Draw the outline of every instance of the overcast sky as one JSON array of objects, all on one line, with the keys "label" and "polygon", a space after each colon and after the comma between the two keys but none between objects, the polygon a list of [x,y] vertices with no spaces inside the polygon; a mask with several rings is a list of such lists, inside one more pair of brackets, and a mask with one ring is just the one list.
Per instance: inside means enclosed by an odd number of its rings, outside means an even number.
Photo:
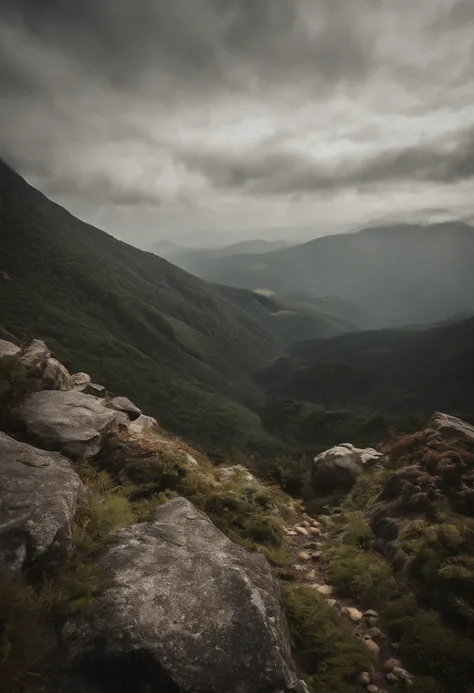
[{"label": "overcast sky", "polygon": [[0,0],[0,132],[2,156],[34,185],[81,217],[136,245],[189,232],[205,240],[207,229],[218,231],[231,241],[269,227],[301,228],[313,235],[363,225],[365,221],[419,209],[443,208],[465,218],[474,212],[474,0]]}]

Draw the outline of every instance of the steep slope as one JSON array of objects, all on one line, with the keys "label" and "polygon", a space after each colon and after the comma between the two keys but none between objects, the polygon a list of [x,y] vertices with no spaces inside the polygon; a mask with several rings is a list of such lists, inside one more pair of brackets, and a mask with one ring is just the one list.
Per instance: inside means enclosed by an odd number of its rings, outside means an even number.
[{"label": "steep slope", "polygon": [[474,312],[474,274],[471,269],[474,258],[474,228],[461,222],[447,222],[430,226],[404,225],[367,229],[355,234],[326,236],[302,245],[261,255],[239,255],[217,260],[211,258],[200,264],[198,275],[204,278],[240,287],[271,290],[283,297],[297,293],[303,293],[313,296],[334,296],[352,301],[382,319],[401,324],[420,321],[427,323],[448,318],[454,313]]},{"label": "steep slope", "polygon": [[188,274],[154,255],[137,250],[82,222],[29,186],[23,179],[2,163],[0,167],[0,265],[13,280],[0,286],[0,323],[4,336],[34,334],[47,340],[60,357],[77,370],[81,365],[110,388],[133,397],[172,430],[185,433],[195,442],[219,445],[251,438],[269,441],[261,431],[259,419],[245,407],[259,395],[249,374],[283,349],[284,341],[269,308],[257,295],[244,291],[211,285]]},{"label": "steep slope", "polygon": [[280,358],[271,366],[264,369],[256,378],[271,397],[282,397],[317,403],[329,408],[365,408],[370,411],[388,415],[407,414],[429,415],[435,407],[466,415],[474,415],[474,317],[466,320],[422,330],[384,330],[347,334],[328,340],[307,341],[292,347],[289,356]]}]

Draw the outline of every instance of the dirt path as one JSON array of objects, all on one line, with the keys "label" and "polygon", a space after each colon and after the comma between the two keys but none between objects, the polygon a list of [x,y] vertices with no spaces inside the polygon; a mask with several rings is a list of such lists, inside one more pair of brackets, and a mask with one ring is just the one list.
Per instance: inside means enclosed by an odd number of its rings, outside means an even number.
[{"label": "dirt path", "polygon": [[[304,515],[299,523],[285,527],[285,546],[291,559],[293,584],[309,587],[319,592],[340,617],[341,626],[366,642],[367,647],[377,655],[377,661],[370,679],[361,677],[361,690],[370,693],[393,693],[398,689],[385,677],[389,673],[389,679],[404,670],[397,653],[397,644],[393,645],[379,628],[378,614],[372,610],[367,610],[350,600],[337,598],[333,594],[333,588],[326,579],[325,565],[321,558],[322,547],[327,537],[327,527],[319,521]],[[387,670],[386,663],[394,664]]]}]

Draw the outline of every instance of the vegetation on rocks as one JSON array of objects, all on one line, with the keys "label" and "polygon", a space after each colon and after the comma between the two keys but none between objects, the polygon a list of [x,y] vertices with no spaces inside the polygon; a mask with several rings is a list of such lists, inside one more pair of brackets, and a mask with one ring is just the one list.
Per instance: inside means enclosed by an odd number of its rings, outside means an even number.
[{"label": "vegetation on rocks", "polygon": [[[325,554],[329,578],[341,594],[355,598],[379,612],[384,626],[395,640],[399,640],[404,660],[420,675],[413,690],[446,693],[463,693],[474,690],[472,675],[474,668],[474,571],[474,522],[470,491],[474,468],[474,453],[466,441],[441,438],[434,430],[427,429],[414,434],[395,437],[385,445],[387,468],[360,477],[343,504]],[[395,526],[382,523],[386,517],[395,517],[398,529],[397,538],[385,536],[381,544],[380,527]],[[391,491],[395,486],[401,490],[394,498]]]}]

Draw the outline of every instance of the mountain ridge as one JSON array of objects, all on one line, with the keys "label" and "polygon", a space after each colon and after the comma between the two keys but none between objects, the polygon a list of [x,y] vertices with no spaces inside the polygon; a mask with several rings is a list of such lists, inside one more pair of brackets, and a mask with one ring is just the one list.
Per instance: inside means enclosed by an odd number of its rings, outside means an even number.
[{"label": "mountain ridge", "polygon": [[320,237],[304,244],[278,250],[262,255],[240,255],[197,263],[188,269],[209,280],[243,288],[272,290],[284,300],[287,295],[303,293],[314,297],[332,296],[353,301],[357,305],[394,325],[412,322],[430,323],[448,318],[453,314],[474,310],[474,280],[471,268],[474,257],[474,227],[462,222],[446,222],[432,225],[401,225],[363,229],[358,232]]}]

